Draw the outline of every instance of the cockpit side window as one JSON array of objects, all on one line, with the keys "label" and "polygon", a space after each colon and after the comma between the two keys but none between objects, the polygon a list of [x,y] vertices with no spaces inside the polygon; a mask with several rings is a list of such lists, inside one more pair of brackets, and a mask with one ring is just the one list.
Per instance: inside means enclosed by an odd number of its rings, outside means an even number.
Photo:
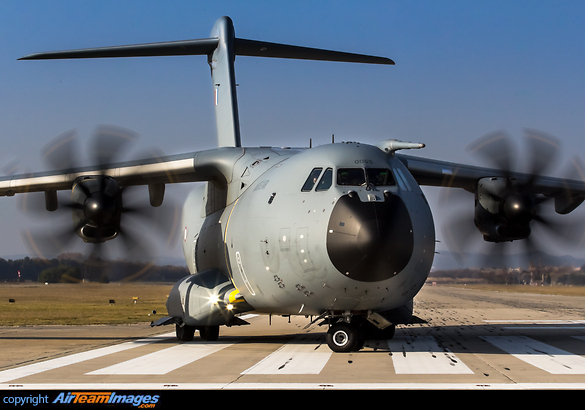
[{"label": "cockpit side window", "polygon": [[337,171],[337,184],[339,185],[360,186],[366,184],[365,176],[363,168],[339,168]]},{"label": "cockpit side window", "polygon": [[323,174],[316,188],[316,191],[324,191],[328,190],[331,186],[332,185],[333,173],[333,169],[331,168],[327,168]]},{"label": "cockpit side window", "polygon": [[307,192],[311,191],[317,181],[319,176],[324,168],[314,168],[306,180],[301,190],[303,192]]}]

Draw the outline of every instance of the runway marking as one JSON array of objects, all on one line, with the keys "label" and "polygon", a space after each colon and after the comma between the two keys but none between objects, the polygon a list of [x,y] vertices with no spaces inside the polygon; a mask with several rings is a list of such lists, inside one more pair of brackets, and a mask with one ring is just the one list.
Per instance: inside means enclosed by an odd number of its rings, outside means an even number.
[{"label": "runway marking", "polygon": [[524,336],[487,336],[482,338],[498,348],[505,351],[523,361],[552,374],[585,374],[585,358],[555,347]]},{"label": "runway marking", "polygon": [[509,320],[484,320],[485,323],[498,324],[502,324],[527,325],[525,326],[503,326],[502,329],[511,330],[585,330],[585,320],[557,319],[542,320],[528,319],[523,319],[521,320],[515,319]]},{"label": "runway marking", "polygon": [[585,320],[574,320],[552,319],[546,320],[524,319],[520,320],[514,319],[509,320],[484,320],[485,323],[494,323],[517,324],[533,324],[562,325],[585,325]]},{"label": "runway marking", "polygon": [[[171,385],[163,383],[99,383],[100,391],[108,390],[117,391],[121,390],[140,391],[162,391],[166,392],[192,390],[251,390],[255,391],[272,390],[353,390],[395,390],[399,391],[412,390],[499,390],[534,390],[538,391],[555,389],[562,390],[585,390],[585,383],[452,383],[427,383],[423,382],[401,383],[344,383],[328,382],[324,383],[314,382],[301,382],[279,383],[275,382],[247,383],[230,382],[220,383],[175,383]],[[22,384],[17,387],[0,384],[0,390],[10,391],[10,395],[25,390],[61,391],[66,390],[93,391],[97,388],[95,383],[39,383],[37,384]]]},{"label": "runway marking", "polygon": [[175,332],[167,334],[159,335],[146,338],[105,347],[66,356],[11,369],[0,371],[0,383],[21,378],[32,375],[77,363],[93,359],[107,355],[120,352],[173,337]]},{"label": "runway marking", "polygon": [[473,371],[464,364],[451,352],[447,349],[439,346],[435,338],[431,336],[425,337],[412,337],[404,336],[388,340],[388,345],[392,353],[392,359],[396,374],[473,374]]},{"label": "runway marking", "polygon": [[[386,342],[392,354],[391,360],[396,374],[438,374],[473,374],[472,370],[465,365],[457,356],[443,346],[432,336],[420,337],[398,336]],[[333,354],[324,341],[323,334],[306,334],[298,336],[241,373],[243,375],[269,375],[284,374],[289,375],[320,374]],[[179,344],[109,366],[85,374],[90,375],[164,375],[238,343],[234,340],[229,343],[195,341]],[[486,336],[481,339],[519,359],[551,374],[585,375],[585,358],[525,336]],[[0,372],[0,389],[11,386],[2,383],[92,359],[132,349],[141,346],[174,337],[174,333],[169,333],[71,355]],[[584,341],[585,336],[572,336]]]},{"label": "runway marking", "polygon": [[116,364],[111,366],[86,373],[88,375],[163,375],[189,364],[232,345],[233,343],[210,342],[204,343],[197,341],[181,344]]},{"label": "runway marking", "polygon": [[253,366],[243,371],[241,374],[319,374],[328,361],[332,354],[332,352],[326,344],[323,344],[322,336],[316,337],[309,335],[305,335],[297,337],[274,352]]}]

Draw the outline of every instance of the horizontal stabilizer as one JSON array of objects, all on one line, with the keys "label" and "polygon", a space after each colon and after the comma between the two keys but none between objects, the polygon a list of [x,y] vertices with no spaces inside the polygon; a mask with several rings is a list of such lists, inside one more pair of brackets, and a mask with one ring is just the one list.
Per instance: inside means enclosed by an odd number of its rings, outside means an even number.
[{"label": "horizontal stabilizer", "polygon": [[[36,53],[20,58],[20,60],[66,59],[135,57],[166,56],[208,55],[214,52],[219,42],[219,38],[207,38],[190,40],[117,46],[82,49]],[[236,38],[234,42],[234,55],[280,58],[316,60],[376,64],[394,65],[394,61],[388,58],[328,50]]]},{"label": "horizontal stabilizer", "polygon": [[394,61],[388,58],[358,54],[320,49],[282,44],[244,39],[236,39],[235,44],[235,54],[245,56],[267,57],[297,59],[315,60],[347,62],[394,65]]},{"label": "horizontal stabilizer", "polygon": [[131,45],[70,50],[62,51],[36,53],[20,58],[20,60],[63,59],[100,58],[131,57],[166,56],[195,55],[206,55],[211,53],[216,49],[219,39],[214,38],[154,43]]}]

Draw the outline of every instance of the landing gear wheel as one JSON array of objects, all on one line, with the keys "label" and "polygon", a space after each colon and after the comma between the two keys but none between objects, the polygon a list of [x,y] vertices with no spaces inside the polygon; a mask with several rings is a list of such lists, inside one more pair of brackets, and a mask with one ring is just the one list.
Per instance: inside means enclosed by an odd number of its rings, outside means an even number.
[{"label": "landing gear wheel", "polygon": [[219,335],[219,325],[215,325],[217,326],[204,326],[199,328],[200,337],[204,340],[209,341],[215,341],[218,339]]},{"label": "landing gear wheel", "polygon": [[179,340],[184,341],[192,341],[194,337],[195,327],[193,326],[184,325],[182,326],[178,324],[176,324],[176,336]]},{"label": "landing gear wheel", "polygon": [[335,352],[349,352],[358,350],[360,342],[360,332],[358,328],[347,323],[341,322],[342,323],[337,323],[331,326],[326,336],[327,343],[331,350]]}]

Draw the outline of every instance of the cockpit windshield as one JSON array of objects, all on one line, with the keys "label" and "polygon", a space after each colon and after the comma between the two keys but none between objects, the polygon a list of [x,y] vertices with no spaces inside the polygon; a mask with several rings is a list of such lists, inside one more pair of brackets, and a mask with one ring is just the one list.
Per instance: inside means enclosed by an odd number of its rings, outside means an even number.
[{"label": "cockpit windshield", "polygon": [[390,170],[386,168],[339,168],[337,171],[337,185],[356,186],[360,186],[369,184],[376,186],[384,186],[395,185],[395,181]]},{"label": "cockpit windshield", "polygon": [[340,185],[358,186],[365,185],[366,182],[364,170],[363,168],[339,168],[337,171],[337,184]]},{"label": "cockpit windshield", "polygon": [[[344,186],[390,186],[397,184],[390,169],[384,168],[339,168],[337,171],[337,185]],[[327,168],[324,172],[322,167],[316,167],[310,173],[301,189],[302,192],[312,192],[314,187],[316,192],[327,191],[332,185],[334,172],[333,168]]]},{"label": "cockpit windshield", "polygon": [[378,186],[384,186],[395,185],[396,183],[390,170],[381,168],[366,168],[367,179],[369,183]]}]

